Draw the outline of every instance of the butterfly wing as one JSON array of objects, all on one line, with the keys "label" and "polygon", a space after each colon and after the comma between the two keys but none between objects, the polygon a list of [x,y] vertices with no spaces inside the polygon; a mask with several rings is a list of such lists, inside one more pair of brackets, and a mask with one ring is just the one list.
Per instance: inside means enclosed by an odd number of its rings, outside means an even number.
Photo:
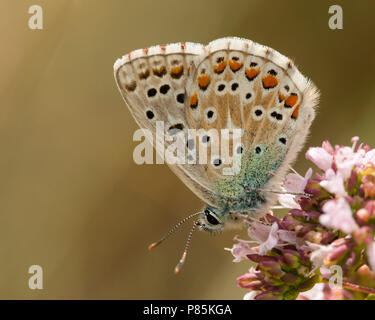
[{"label": "butterfly wing", "polygon": [[[187,86],[187,93],[190,98],[190,105],[186,106],[187,119],[191,128],[216,129],[220,131],[224,129],[231,130],[238,128],[243,129],[240,146],[232,148],[239,141],[234,141],[234,136],[229,142],[229,149],[241,154],[241,169],[238,175],[230,176],[223,174],[223,167],[232,165],[219,160],[212,144],[207,144],[209,159],[206,168],[204,178],[213,183],[219,207],[240,211],[248,211],[249,209],[272,204],[275,194],[267,193],[264,197],[267,201],[260,201],[250,190],[279,190],[279,185],[286,171],[305,141],[310,126],[315,114],[314,109],[318,100],[318,92],[314,85],[302,75],[289,59],[272,49],[247,40],[232,38],[223,38],[212,42],[205,48],[205,52]],[[225,141],[219,138],[221,146]]]},{"label": "butterfly wing", "polygon": [[[187,43],[178,43],[165,46],[156,46],[145,49],[136,50],[117,60],[114,66],[114,74],[117,85],[131,113],[141,128],[149,130],[157,141],[151,141],[155,146],[159,145],[163,147],[156,149],[162,157],[165,150],[171,145],[171,141],[165,141],[164,137],[168,134],[172,134],[180,131],[186,134],[188,127],[185,109],[186,98],[186,83],[189,75],[203,53],[204,48],[201,44]],[[198,196],[207,203],[214,204],[212,189],[209,180],[201,179],[204,175],[204,168],[198,164],[172,164],[168,163],[177,176]],[[163,125],[162,131],[164,135],[157,134],[158,123]]]},{"label": "butterfly wing", "polygon": [[[205,202],[214,206],[236,211],[248,211],[255,208],[272,204],[275,197],[271,194],[262,195],[266,200],[261,203],[251,190],[278,190],[280,182],[289,166],[303,145],[315,113],[313,108],[317,105],[318,94],[314,85],[302,75],[290,60],[276,51],[248,40],[233,38],[224,38],[211,42],[207,47],[197,44],[174,44],[166,46],[158,46],[132,52],[115,63],[115,79],[122,95],[132,114],[141,128],[148,129],[159,139],[164,139],[155,134],[158,120],[164,122],[164,134],[178,129],[188,136],[187,129],[194,129],[200,132],[197,138],[189,139],[186,145],[188,163],[169,164],[171,168],[189,188]],[[229,177],[223,169],[234,165],[223,158],[222,145],[227,146],[224,153],[239,153],[241,157],[241,169],[238,174]],[[232,135],[224,137],[220,135],[213,140],[212,131],[220,132],[224,129],[232,133],[234,129],[241,129],[241,135],[239,140]],[[166,140],[164,147],[166,151],[170,145]]]}]

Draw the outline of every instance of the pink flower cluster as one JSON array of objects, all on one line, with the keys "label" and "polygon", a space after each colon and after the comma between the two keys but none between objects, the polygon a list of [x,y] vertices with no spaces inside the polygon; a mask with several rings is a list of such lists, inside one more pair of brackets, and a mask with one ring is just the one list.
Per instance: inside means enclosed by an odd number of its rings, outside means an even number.
[{"label": "pink flower cluster", "polygon": [[[290,209],[289,213],[281,219],[268,215],[260,222],[254,222],[249,225],[248,234],[253,241],[238,240],[231,250],[236,262],[248,259],[258,264],[256,268],[252,268],[249,273],[238,278],[238,285],[251,291],[244,298],[265,299],[304,299],[310,296],[320,297],[324,299],[362,299],[369,298],[370,289],[375,287],[375,149],[371,149],[368,145],[361,144],[357,147],[359,137],[353,137],[351,146],[333,146],[326,140],[321,147],[309,148],[305,156],[321,170],[313,176],[313,170],[309,168],[304,177],[296,173],[287,174],[283,187],[286,194],[279,195],[279,201],[282,206]],[[331,274],[329,268],[333,266],[340,266],[344,279],[349,280],[349,289],[330,289],[318,283],[327,282]],[[301,293],[315,286],[313,290],[321,290],[320,294]],[[355,290],[356,286],[365,286],[368,290]],[[307,194],[307,196],[296,196],[289,193]],[[258,246],[250,246],[254,241]]]}]

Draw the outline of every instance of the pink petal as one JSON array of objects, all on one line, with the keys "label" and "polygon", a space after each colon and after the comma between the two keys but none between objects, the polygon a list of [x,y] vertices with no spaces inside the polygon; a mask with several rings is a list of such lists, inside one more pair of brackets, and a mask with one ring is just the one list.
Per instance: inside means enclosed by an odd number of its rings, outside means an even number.
[{"label": "pink petal", "polygon": [[288,194],[281,194],[278,196],[278,200],[281,205],[286,208],[297,209],[301,209],[300,205],[296,202],[295,197],[294,195]]},{"label": "pink petal", "polygon": [[332,252],[334,248],[332,246],[328,245],[320,245],[313,243],[307,242],[308,245],[313,251],[310,256],[310,259],[315,269],[322,267],[324,264],[324,260],[327,255]]},{"label": "pink petal", "polygon": [[273,249],[278,243],[278,226],[276,222],[274,222],[270,229],[267,240],[260,244],[259,249],[259,253],[260,255],[264,255],[267,254],[268,251]]},{"label": "pink petal", "polygon": [[324,283],[316,283],[313,288],[307,291],[300,293],[297,299],[317,300],[325,300],[324,293]]},{"label": "pink petal", "polygon": [[370,151],[365,154],[364,160],[364,164],[372,163],[370,164],[375,165],[375,149],[374,149]]},{"label": "pink petal", "polygon": [[334,169],[329,169],[328,171],[327,169],[325,176],[325,180],[321,181],[320,185],[329,192],[334,194],[338,196],[345,196],[348,194],[347,193],[344,186],[344,181],[340,173],[335,173]]},{"label": "pink petal", "polygon": [[292,244],[297,244],[297,237],[295,232],[294,231],[282,230],[278,230],[278,236],[281,241]]},{"label": "pink petal", "polygon": [[261,292],[259,291],[252,291],[254,290],[248,292],[248,294],[247,292],[243,298],[243,300],[254,300],[254,297],[258,295]]},{"label": "pink petal", "polygon": [[337,170],[342,176],[344,180],[349,178],[351,174],[352,170],[355,165],[360,163],[365,154],[363,149],[358,151],[359,152],[354,152],[352,148],[348,147],[340,147],[335,151],[334,158],[337,169]]},{"label": "pink petal", "polygon": [[262,243],[266,241],[270,232],[271,228],[271,226],[256,222],[253,222],[248,229],[248,234],[250,238],[259,243]]},{"label": "pink petal", "polygon": [[367,255],[369,264],[372,271],[375,272],[375,243],[373,240],[367,247]]},{"label": "pink petal", "polygon": [[234,244],[231,250],[230,250],[234,258],[233,262],[240,262],[245,259],[247,259],[247,255],[256,253],[248,244],[242,241],[237,242],[239,243]]},{"label": "pink petal", "polygon": [[359,228],[355,221],[353,217],[352,211],[349,205],[344,198],[340,198],[336,200],[331,200],[325,203],[322,208],[324,214],[320,216],[319,220],[324,226],[332,228],[341,230],[345,233],[349,234],[353,232]]},{"label": "pink petal", "polygon": [[325,171],[332,167],[333,158],[332,154],[328,153],[324,148],[318,147],[310,147],[307,152],[306,154],[306,158],[311,161],[321,169]]},{"label": "pink petal", "polygon": [[329,141],[323,141],[322,146],[322,148],[326,150],[329,154],[333,154],[334,150],[332,146]]},{"label": "pink petal", "polygon": [[284,182],[284,186],[287,191],[295,193],[303,193],[309,179],[311,178],[312,174],[312,170],[311,168],[306,172],[305,177],[303,177],[297,174],[293,173],[288,174]]}]

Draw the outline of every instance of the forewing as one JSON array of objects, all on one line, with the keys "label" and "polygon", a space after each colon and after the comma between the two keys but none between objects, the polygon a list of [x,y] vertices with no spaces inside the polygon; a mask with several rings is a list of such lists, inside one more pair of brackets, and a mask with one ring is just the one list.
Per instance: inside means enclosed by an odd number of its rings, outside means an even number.
[{"label": "forewing", "polygon": [[[187,43],[178,43],[165,46],[158,46],[134,51],[115,62],[114,69],[115,79],[119,89],[131,113],[141,128],[149,130],[157,141],[153,141],[154,147],[159,143],[164,146],[159,152],[164,153],[173,141],[165,141],[165,137],[183,133],[184,137],[187,137],[188,123],[185,110],[185,106],[187,98],[186,85],[189,76],[197,63],[203,51],[203,46],[199,44]],[[192,163],[187,164],[181,163],[169,164],[171,168],[194,193],[207,203],[214,204],[214,198],[212,192],[212,186],[205,177],[204,169],[201,165]],[[156,135],[158,123],[163,123],[163,135]],[[185,142],[183,146],[188,150]]]}]

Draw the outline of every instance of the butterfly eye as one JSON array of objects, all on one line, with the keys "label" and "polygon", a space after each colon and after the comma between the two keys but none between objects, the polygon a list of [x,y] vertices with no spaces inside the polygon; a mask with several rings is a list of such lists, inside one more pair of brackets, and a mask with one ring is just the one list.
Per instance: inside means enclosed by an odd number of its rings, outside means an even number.
[{"label": "butterfly eye", "polygon": [[215,217],[213,213],[206,209],[205,212],[206,218],[208,223],[210,223],[212,225],[216,225],[220,224],[220,221]]}]

